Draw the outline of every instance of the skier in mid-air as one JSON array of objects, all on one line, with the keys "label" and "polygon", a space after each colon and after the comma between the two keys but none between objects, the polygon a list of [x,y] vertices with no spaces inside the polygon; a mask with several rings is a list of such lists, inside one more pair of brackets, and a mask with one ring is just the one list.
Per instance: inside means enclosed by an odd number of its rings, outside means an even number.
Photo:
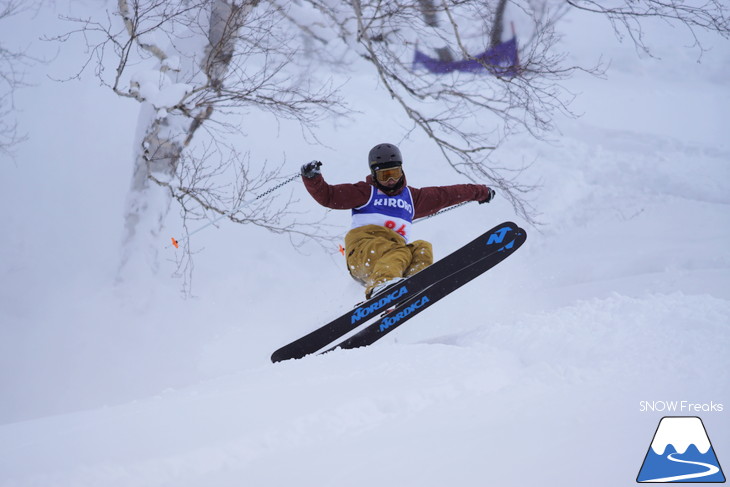
[{"label": "skier in mid-air", "polygon": [[384,143],[371,148],[368,158],[370,173],[365,180],[354,184],[329,185],[322,176],[319,161],[312,161],[302,166],[301,171],[306,189],[318,203],[330,209],[352,209],[352,227],[345,237],[345,252],[348,269],[352,277],[364,285],[366,297],[370,297],[401,279],[409,277],[433,263],[433,252],[431,243],[422,240],[410,241],[412,222],[416,219],[431,215],[443,209],[463,202],[472,201],[487,203],[493,199],[495,192],[485,185],[465,184],[435,187],[415,188],[408,186],[402,167],[403,160],[399,148],[392,144]]}]

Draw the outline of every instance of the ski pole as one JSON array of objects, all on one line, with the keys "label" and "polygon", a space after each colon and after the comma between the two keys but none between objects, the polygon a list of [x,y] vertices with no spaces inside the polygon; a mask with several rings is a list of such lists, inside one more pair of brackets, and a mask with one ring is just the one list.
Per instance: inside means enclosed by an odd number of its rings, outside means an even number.
[{"label": "ski pole", "polygon": [[459,207],[463,206],[472,202],[473,201],[466,201],[450,207],[441,210],[435,213],[418,219],[413,222],[414,224],[430,218],[432,218],[445,212],[453,210]]},{"label": "ski pole", "polygon": [[[230,211],[222,214],[218,217],[204,225],[187,234],[185,237],[178,239],[171,237],[172,245],[177,249],[180,244],[190,239],[191,236],[218,222],[219,221],[224,218],[230,217],[238,211],[260,199],[270,194],[300,177],[300,172],[298,172],[293,174],[287,179],[250,200],[244,201],[237,207]],[[165,248],[169,248],[169,244],[168,246]]]},{"label": "ski pole", "polygon": [[[434,217],[443,213],[457,208],[473,202],[473,201],[466,201],[447,208],[441,210],[433,214],[418,219],[413,221],[414,224],[426,219]],[[481,204],[491,202],[494,196],[494,192],[492,191],[490,199],[483,201],[478,202]]]}]

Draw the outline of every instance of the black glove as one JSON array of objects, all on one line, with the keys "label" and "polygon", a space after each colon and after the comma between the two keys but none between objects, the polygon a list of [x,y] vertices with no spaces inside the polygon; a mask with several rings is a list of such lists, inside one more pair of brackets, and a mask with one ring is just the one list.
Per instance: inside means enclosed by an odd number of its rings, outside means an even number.
[{"label": "black glove", "polygon": [[312,178],[317,175],[321,174],[320,167],[323,164],[319,161],[312,161],[305,164],[301,167],[301,176],[308,178]]},{"label": "black glove", "polygon": [[488,187],[487,186],[488,195],[486,199],[479,201],[479,204],[489,203],[495,196],[495,194],[496,194],[494,190]]}]

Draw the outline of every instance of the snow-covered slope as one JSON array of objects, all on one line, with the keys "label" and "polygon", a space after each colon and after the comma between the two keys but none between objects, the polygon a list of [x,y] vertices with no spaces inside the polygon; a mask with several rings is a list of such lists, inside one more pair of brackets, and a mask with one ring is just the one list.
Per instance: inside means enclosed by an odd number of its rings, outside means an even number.
[{"label": "snow-covered slope", "polygon": [[[316,248],[292,249],[287,240],[256,228],[225,225],[196,236],[195,299],[180,299],[178,280],[164,278],[145,289],[113,285],[137,107],[97,87],[93,79],[59,85],[36,74],[37,85],[17,94],[30,140],[19,149],[16,163],[3,162],[0,225],[0,486],[113,486],[452,485],[632,485],[662,415],[701,415],[721,465],[730,463],[730,144],[726,139],[730,45],[714,38],[700,65],[671,35],[657,29],[659,59],[640,58],[631,46],[618,44],[607,24],[574,14],[566,19],[568,49],[578,60],[590,60],[602,53],[613,61],[606,80],[578,76],[569,87],[580,94],[573,108],[584,117],[560,122],[561,132],[545,143],[517,136],[497,154],[503,161],[537,161],[526,177],[543,185],[532,197],[544,225],[528,229],[528,242],[514,256],[372,347],[271,365],[271,351],[346,310],[363,292],[348,277],[340,256]],[[349,84],[354,105],[364,113],[358,121],[323,127],[322,146],[309,145],[264,118],[249,130],[253,156],[286,159],[293,173],[304,160],[319,159],[330,182],[352,181],[364,176],[366,151],[376,142],[393,141],[401,145],[411,185],[420,186],[460,182],[439,163],[432,147],[417,136],[404,141],[400,123],[382,115],[396,111],[367,72]],[[417,225],[418,236],[433,242],[439,258],[498,222],[516,219],[509,205],[499,198],[491,205],[470,205]],[[674,400],[700,405],[700,410],[642,411],[641,403]],[[293,191],[307,211],[322,212],[298,186]],[[76,61],[64,52],[48,69],[63,71]],[[349,216],[333,211],[328,221],[345,229]],[[712,403],[725,409],[701,410]]]}]

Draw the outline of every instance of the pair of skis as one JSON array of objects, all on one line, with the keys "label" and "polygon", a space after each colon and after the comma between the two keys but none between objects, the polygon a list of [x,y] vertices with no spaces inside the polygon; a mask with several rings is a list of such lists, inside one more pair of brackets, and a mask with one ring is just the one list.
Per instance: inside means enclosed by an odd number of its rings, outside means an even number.
[{"label": "pair of skis", "polygon": [[[491,229],[464,246],[411,277],[401,281],[327,324],[275,351],[271,357],[272,362],[300,358],[324,349],[323,353],[339,348],[350,349],[370,345],[394,330],[413,317],[444,297],[501,262],[518,249],[526,241],[526,232],[511,222],[506,222]],[[333,345],[339,339],[359,328],[363,328],[355,334]]]}]

